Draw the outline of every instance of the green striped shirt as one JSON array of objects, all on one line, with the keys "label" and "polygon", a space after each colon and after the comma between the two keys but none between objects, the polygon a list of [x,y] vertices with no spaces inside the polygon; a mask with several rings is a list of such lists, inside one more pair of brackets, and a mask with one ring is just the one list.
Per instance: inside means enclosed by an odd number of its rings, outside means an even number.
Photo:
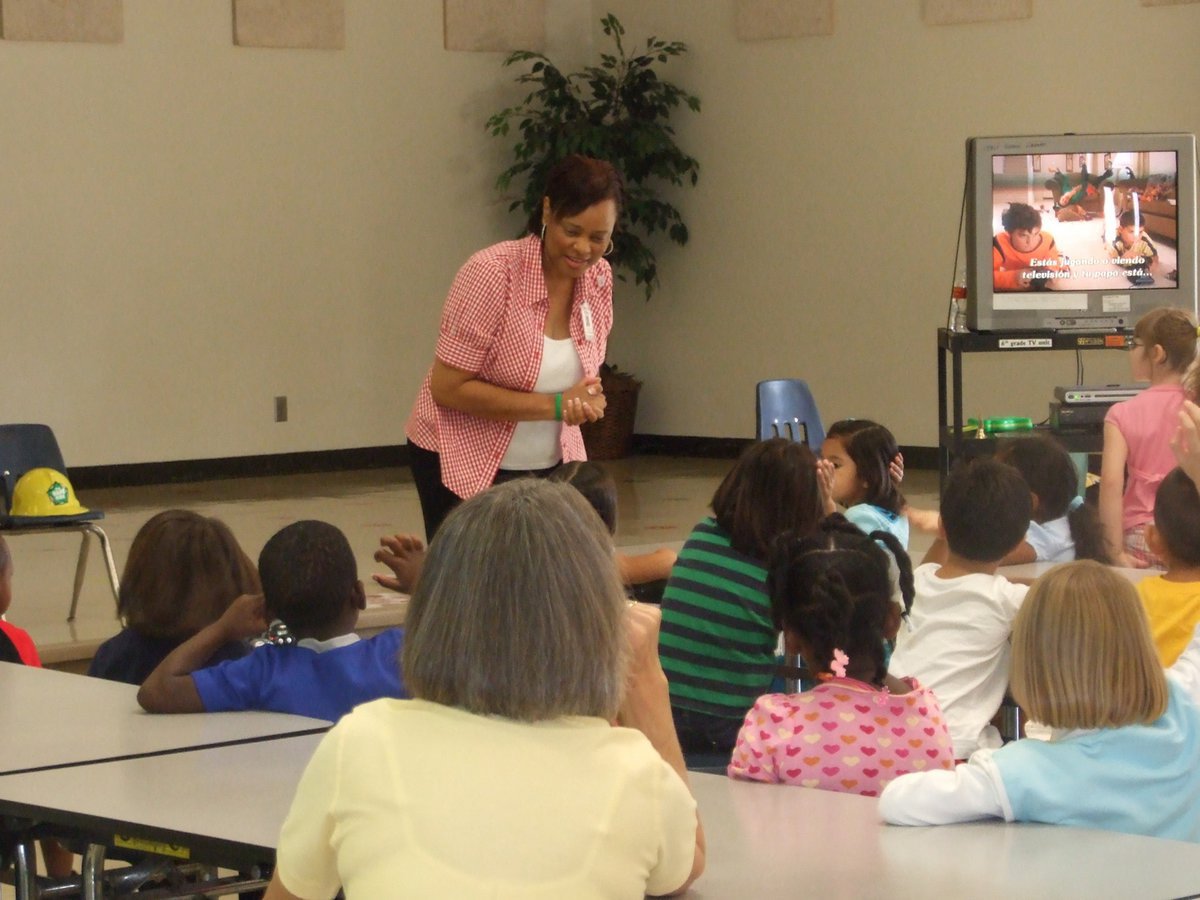
[{"label": "green striped shirt", "polygon": [[732,549],[729,535],[710,517],[699,523],[681,550],[663,595],[660,658],[669,680],[672,706],[729,718],[741,718],[759,696],[767,692],[775,673],[777,636],[771,621],[769,600],[765,588],[766,568],[761,562]]}]

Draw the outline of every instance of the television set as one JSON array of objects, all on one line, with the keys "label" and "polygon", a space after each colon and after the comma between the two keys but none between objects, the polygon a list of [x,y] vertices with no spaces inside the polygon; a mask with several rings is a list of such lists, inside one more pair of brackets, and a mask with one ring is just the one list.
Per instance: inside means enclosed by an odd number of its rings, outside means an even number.
[{"label": "television set", "polygon": [[1194,134],[1130,134],[976,137],[968,140],[965,236],[968,329],[975,331],[1130,331],[1142,313],[1159,306],[1179,307],[1197,314],[1196,155]]}]

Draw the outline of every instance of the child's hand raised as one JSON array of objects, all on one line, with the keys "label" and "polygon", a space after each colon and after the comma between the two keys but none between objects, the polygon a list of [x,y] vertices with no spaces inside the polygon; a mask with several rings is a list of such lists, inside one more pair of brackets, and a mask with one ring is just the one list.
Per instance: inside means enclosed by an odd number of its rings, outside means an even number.
[{"label": "child's hand raised", "polygon": [[816,470],[818,489],[823,510],[826,515],[836,512],[836,505],[832,495],[835,470],[833,463],[826,459],[819,459],[816,463]]},{"label": "child's hand raised", "polygon": [[1193,482],[1200,486],[1200,406],[1188,399],[1179,413],[1179,424],[1171,440],[1171,448],[1180,466]]},{"label": "child's hand raised", "polygon": [[402,593],[410,593],[423,567],[426,549],[420,538],[412,534],[398,534],[380,538],[380,547],[373,555],[374,560],[387,566],[393,572],[391,576],[375,574],[372,578],[381,586]]},{"label": "child's hand raised", "polygon": [[244,639],[260,634],[268,628],[270,623],[266,611],[263,594],[244,594],[234,600],[219,620],[221,628],[234,639]]},{"label": "child's hand raised", "polygon": [[657,605],[630,601],[626,612],[625,623],[631,653],[629,672],[631,681],[647,672],[653,674],[662,672],[658,651],[659,632],[661,624],[661,610]]}]

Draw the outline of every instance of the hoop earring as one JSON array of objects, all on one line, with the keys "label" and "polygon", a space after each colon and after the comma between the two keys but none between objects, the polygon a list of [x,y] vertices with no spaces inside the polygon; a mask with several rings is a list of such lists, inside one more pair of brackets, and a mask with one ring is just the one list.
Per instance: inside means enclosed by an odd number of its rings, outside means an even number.
[{"label": "hoop earring", "polygon": [[540,239],[543,244],[545,243],[545,239],[546,227],[545,223],[543,222],[540,233]]},{"label": "hoop earring", "polygon": [[[610,242],[607,249],[603,254],[604,258],[610,256],[613,252],[615,248],[614,242],[610,238]],[[1200,329],[1197,330],[1200,331]]]}]

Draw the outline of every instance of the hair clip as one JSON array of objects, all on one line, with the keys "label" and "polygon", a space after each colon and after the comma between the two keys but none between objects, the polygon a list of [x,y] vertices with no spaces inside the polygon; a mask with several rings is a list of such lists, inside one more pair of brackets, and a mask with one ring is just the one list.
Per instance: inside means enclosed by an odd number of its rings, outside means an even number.
[{"label": "hair clip", "polygon": [[1068,512],[1073,512],[1082,506],[1085,502],[1082,496],[1077,495],[1068,503]]},{"label": "hair clip", "polygon": [[846,677],[846,666],[849,661],[849,657],[839,648],[835,648],[833,652],[833,658],[830,664],[830,669],[833,674],[840,678]]}]

